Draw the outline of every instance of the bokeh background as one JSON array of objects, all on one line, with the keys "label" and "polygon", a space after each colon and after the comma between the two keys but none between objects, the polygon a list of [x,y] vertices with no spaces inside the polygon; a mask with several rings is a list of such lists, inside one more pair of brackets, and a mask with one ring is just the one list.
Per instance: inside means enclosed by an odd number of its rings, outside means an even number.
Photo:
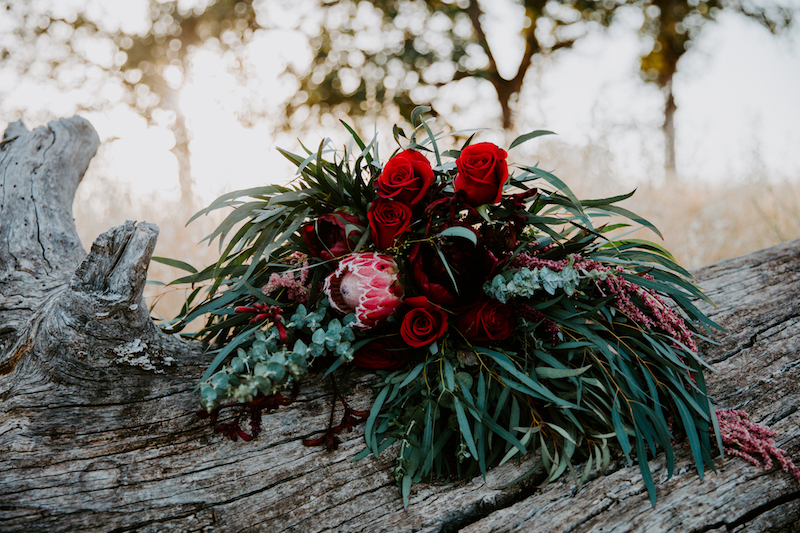
[{"label": "bokeh background", "polygon": [[[415,105],[431,105],[435,129],[448,132],[481,127],[476,139],[507,145],[517,134],[541,128],[557,132],[513,149],[510,161],[537,163],[565,180],[580,197],[616,195],[637,188],[625,205],[654,222],[663,232],[667,246],[685,266],[693,268],[800,237],[800,0],[210,0],[0,0],[0,127],[21,118],[29,128],[78,112],[93,123],[103,142],[74,200],[74,213],[86,249],[98,234],[128,219],[153,221],[162,228],[156,254],[182,260],[201,268],[215,261],[219,248],[199,243],[221,219],[205,217],[185,227],[188,218],[223,192],[293,179],[293,169],[275,147],[301,152],[301,143],[313,150],[327,137],[340,146],[349,139],[339,120],[344,120],[370,138],[377,130],[384,159],[397,147],[391,136],[392,124],[403,125]],[[147,297],[165,319],[175,314],[183,294],[151,284]],[[167,282],[181,273],[154,263],[150,278]]]}]

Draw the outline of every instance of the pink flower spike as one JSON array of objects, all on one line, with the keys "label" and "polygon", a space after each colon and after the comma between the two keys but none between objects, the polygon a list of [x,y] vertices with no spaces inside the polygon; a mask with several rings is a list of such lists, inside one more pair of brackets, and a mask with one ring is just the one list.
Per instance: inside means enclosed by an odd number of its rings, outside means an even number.
[{"label": "pink flower spike", "polygon": [[[772,466],[772,458],[776,459],[784,471],[791,474],[800,485],[800,471],[788,456],[785,451],[777,447],[773,439],[778,433],[767,427],[750,421],[746,412],[739,410],[717,410],[716,412],[725,453],[742,458],[754,465],[769,470]],[[760,456],[763,461],[759,460],[756,455]]]}]

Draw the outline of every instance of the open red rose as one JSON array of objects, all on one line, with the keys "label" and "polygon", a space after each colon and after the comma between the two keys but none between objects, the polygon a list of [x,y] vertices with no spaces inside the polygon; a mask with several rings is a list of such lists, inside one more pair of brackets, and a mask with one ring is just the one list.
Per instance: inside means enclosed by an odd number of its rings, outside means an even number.
[{"label": "open red rose", "polygon": [[402,338],[409,346],[416,347],[426,346],[444,335],[448,325],[447,314],[439,307],[429,302],[427,298],[419,296],[405,299],[405,304],[412,308],[406,312],[400,327],[400,334]]},{"label": "open red rose", "polygon": [[372,239],[378,250],[384,250],[395,245],[395,241],[409,228],[412,222],[412,212],[409,206],[403,203],[377,197],[372,203],[367,215],[371,231]]},{"label": "open red rose", "polygon": [[409,360],[411,356],[411,352],[408,348],[395,346],[387,340],[376,340],[362,347],[356,351],[352,363],[355,366],[370,370],[395,370],[404,366]]},{"label": "open red rose", "polygon": [[507,153],[492,143],[478,143],[464,148],[456,162],[458,172],[454,181],[454,190],[462,193],[465,203],[474,206],[490,203],[497,203],[501,200],[503,186],[508,178]]},{"label": "open red rose", "polygon": [[338,210],[321,215],[315,220],[303,226],[302,231],[303,240],[308,250],[309,255],[327,260],[343,256],[353,251],[366,228],[360,217],[342,210]]},{"label": "open red rose", "polygon": [[456,325],[466,338],[473,341],[500,341],[510,337],[513,332],[513,318],[508,307],[495,299],[480,301],[468,309],[459,316]]},{"label": "open red rose", "polygon": [[392,157],[385,165],[382,172],[375,182],[375,187],[380,197],[399,201],[409,205],[413,205],[419,202],[426,193],[434,180],[434,174],[429,161],[419,152],[412,150],[405,150]]}]

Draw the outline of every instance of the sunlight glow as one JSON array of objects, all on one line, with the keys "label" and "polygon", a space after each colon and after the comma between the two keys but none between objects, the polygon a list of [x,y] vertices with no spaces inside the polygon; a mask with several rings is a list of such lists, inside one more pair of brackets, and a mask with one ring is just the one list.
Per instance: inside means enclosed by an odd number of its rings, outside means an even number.
[{"label": "sunlight glow", "polygon": [[[713,183],[747,175],[756,167],[766,175],[781,179],[800,177],[800,31],[800,25],[776,40],[756,24],[733,15],[722,15],[719,23],[705,29],[693,52],[682,60],[675,81],[678,171],[684,178]],[[282,29],[255,32],[238,64],[212,40],[192,52],[187,70],[168,65],[163,74],[170,87],[181,87],[180,100],[191,134],[192,169],[199,201],[208,202],[224,190],[292,179],[293,173],[274,148],[300,149],[293,135],[273,133],[285,100],[304,101],[293,78],[284,73],[287,66],[304,73],[314,53],[305,38],[293,28],[310,2],[299,0],[293,4],[280,2],[262,4],[258,15],[282,24]],[[635,184],[661,180],[663,156],[661,130],[663,98],[657,89],[639,80],[638,56],[641,45],[635,29],[642,22],[622,11],[608,33],[596,32],[552,58],[535,58],[518,103],[517,130],[550,129],[560,136],[543,140],[543,146],[561,146],[572,151],[595,146],[608,151],[614,160],[609,168],[618,179]],[[103,140],[109,143],[107,177],[129,185],[134,194],[158,193],[168,199],[178,194],[176,160],[169,150],[175,144],[167,125],[175,118],[157,114],[150,125],[123,103],[124,89],[120,80],[102,78],[100,68],[76,64],[57,72],[64,83],[77,76],[96,83],[107,110],[89,113]],[[494,127],[482,139],[504,142],[499,123],[500,108],[489,82],[467,79],[444,86],[434,104],[455,128]],[[5,109],[25,109],[28,117],[64,116],[95,105],[86,91],[69,93],[7,68],[0,71],[0,89],[9,95],[0,105]],[[486,13],[487,35],[502,75],[509,79],[517,70],[523,45],[517,32],[525,23],[524,12],[511,0],[482,1]],[[90,6],[110,30],[145,31],[148,17],[146,0],[93,1]],[[109,43],[87,38],[74,51],[106,68],[125,59],[115,55]],[[370,39],[394,38],[374,30],[372,7],[363,2],[357,9],[365,30],[355,37],[365,47]],[[81,0],[53,1],[53,11],[70,21]],[[424,24],[413,9],[401,14],[398,23],[414,27]],[[385,78],[387,88],[413,82],[398,75]],[[56,60],[69,64],[69,51],[46,50]],[[185,0],[178,9],[201,8],[204,0]],[[350,68],[362,68],[364,59],[356,54],[349,58]],[[134,84],[142,72],[132,70],[125,75]],[[325,117],[323,127],[336,129],[334,117]],[[419,89],[413,97],[424,100],[433,94]],[[53,23],[52,32],[69,29],[66,24]],[[0,29],[11,23],[0,14]],[[473,60],[487,60],[477,50]],[[343,89],[352,90],[346,79],[343,75]],[[323,131],[316,141],[335,132]],[[320,24],[311,17],[305,25]],[[345,10],[335,16],[351,16]]]}]

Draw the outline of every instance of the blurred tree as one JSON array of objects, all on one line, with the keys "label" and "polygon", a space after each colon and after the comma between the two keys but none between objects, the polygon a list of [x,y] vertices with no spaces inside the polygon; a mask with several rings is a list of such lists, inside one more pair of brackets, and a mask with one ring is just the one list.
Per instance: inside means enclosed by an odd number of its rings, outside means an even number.
[{"label": "blurred tree", "polygon": [[[4,47],[0,59],[0,68],[10,66],[21,75],[59,81],[61,91],[67,79],[75,92],[88,96],[77,99],[77,109],[99,109],[108,103],[101,96],[103,83],[115,83],[127,89],[125,99],[150,121],[157,117],[169,126],[176,140],[172,151],[177,160],[183,206],[193,205],[189,126],[179,104],[180,90],[190,67],[192,49],[214,40],[234,72],[242,73],[246,46],[257,31],[295,24],[292,29],[306,36],[314,53],[309,67],[291,69],[298,82],[297,95],[286,104],[285,119],[316,112],[320,115],[337,108],[349,115],[378,114],[385,105],[394,105],[406,117],[415,105],[432,102],[439,87],[464,78],[486,79],[494,87],[502,112],[502,126],[509,130],[513,121],[512,106],[535,55],[571,46],[593,24],[608,24],[616,4],[594,0],[517,0],[515,6],[524,22],[520,35],[524,51],[514,76],[503,78],[486,38],[485,17],[479,0],[256,0],[145,0],[149,22],[135,32],[105,21],[102,4],[88,2],[81,8],[65,8],[56,0],[32,3],[3,0],[0,5],[12,15],[13,38],[0,40]],[[94,73],[95,83],[88,89],[89,76],[68,74],[68,65]],[[107,48],[109,60],[99,60],[88,49]]]},{"label": "blurred tree", "polygon": [[[292,30],[305,36],[312,52],[309,64],[289,68],[298,88],[285,105],[284,126],[304,125],[307,117],[332,112],[342,115],[379,115],[389,105],[406,117],[415,105],[432,103],[445,86],[469,77],[491,83],[501,110],[503,128],[512,128],[514,106],[535,56],[568,47],[594,27],[608,25],[622,0],[509,0],[522,22],[518,41],[523,52],[514,72],[505,78],[498,68],[496,53],[487,40],[485,9],[493,5],[485,0],[142,0],[147,7],[147,23],[135,31],[106,23],[95,2],[74,13],[55,0],[35,2],[0,0],[0,26],[11,30],[0,33],[0,72],[7,88],[23,76],[56,85],[59,91],[74,91],[78,109],[99,109],[108,103],[103,97],[103,85],[115,84],[124,90],[125,99],[147,118],[168,124],[174,135],[183,205],[193,205],[189,126],[179,104],[180,90],[190,69],[192,50],[213,41],[234,74],[246,79],[247,47],[258,33],[273,29]],[[627,0],[646,14],[641,32],[654,44],[641,61],[641,71],[646,80],[659,84],[665,94],[665,166],[670,179],[675,175],[674,116],[676,107],[671,87],[677,64],[704,25],[724,9],[740,12],[775,32],[788,24],[791,12],[783,6],[757,6],[745,0]]]},{"label": "blurred tree", "polygon": [[378,113],[385,106],[394,104],[405,117],[415,105],[433,102],[438,89],[452,82],[467,78],[485,79],[494,87],[502,112],[502,125],[506,130],[513,126],[513,100],[518,96],[534,56],[570,46],[588,31],[591,24],[608,24],[617,4],[592,0],[519,0],[512,3],[522,19],[521,41],[524,45],[524,52],[513,76],[506,78],[499,72],[495,54],[487,40],[482,5],[488,5],[487,0],[411,0],[323,1],[298,26],[308,34],[316,53],[308,70],[296,73],[301,88],[286,109],[290,115],[302,109],[321,112],[338,107],[348,114]]},{"label": "blurred tree", "polygon": [[176,141],[172,151],[178,163],[182,205],[194,208],[193,183],[189,145],[191,138],[186,119],[179,104],[180,91],[189,65],[189,54],[192,48],[214,38],[218,41],[222,49],[233,52],[232,67],[238,66],[236,56],[258,27],[251,0],[218,0],[210,5],[201,4],[189,9],[179,9],[177,1],[150,0],[150,15],[151,23],[146,33],[132,36],[121,34],[113,36],[114,41],[126,54],[126,59],[120,66],[125,82],[134,92],[136,109],[150,119],[156,110],[166,111],[170,116],[169,124]]},{"label": "blurred tree", "polygon": [[[75,110],[93,110],[105,108],[110,103],[103,95],[103,88],[115,84],[127,89],[125,99],[150,121],[160,112],[174,135],[175,144],[171,151],[177,159],[182,206],[193,209],[191,162],[189,147],[190,135],[186,119],[179,105],[179,96],[193,47],[215,38],[222,51],[232,51],[231,67],[237,67],[236,58],[257,27],[252,0],[218,0],[210,5],[200,0],[193,6],[180,8],[177,1],[148,0],[148,22],[142,31],[127,31],[108,19],[106,11],[89,2],[80,10],[60,5],[58,1],[33,3],[5,0],[0,3],[0,25],[11,30],[0,35],[0,73],[43,86],[55,84],[57,92],[74,92]],[[0,90],[14,88],[13,83],[6,83]],[[52,118],[43,115],[40,120]]]},{"label": "blurred tree", "polygon": [[676,170],[675,137],[674,116],[677,109],[673,92],[673,80],[679,61],[685,52],[690,49],[702,29],[709,21],[713,21],[723,9],[736,12],[758,22],[774,34],[784,28],[791,22],[793,10],[789,7],[777,4],[756,4],[748,0],[647,0],[643,2],[635,1],[642,8],[645,18],[641,31],[652,43],[652,48],[641,60],[641,74],[645,80],[657,84],[661,89],[665,97],[664,120],[662,128],[665,142],[665,172],[667,181],[673,182],[677,179]]}]

